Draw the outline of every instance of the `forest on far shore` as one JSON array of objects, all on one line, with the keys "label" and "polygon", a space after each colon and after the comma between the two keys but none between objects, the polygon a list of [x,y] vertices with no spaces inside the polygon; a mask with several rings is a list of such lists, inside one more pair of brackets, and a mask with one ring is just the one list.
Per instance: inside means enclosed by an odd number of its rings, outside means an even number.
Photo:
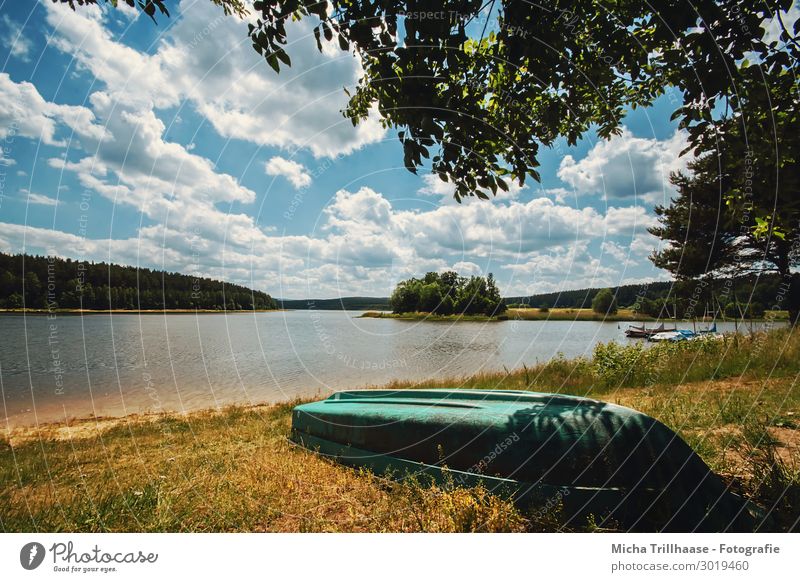
[{"label": "forest on far shore", "polygon": [[[786,290],[786,282],[780,275],[773,273],[751,274],[734,278],[724,278],[716,280],[661,281],[648,283],[625,285],[609,288],[618,308],[629,308],[635,312],[658,318],[669,317],[687,318],[701,317],[707,313],[723,313],[729,317],[762,317],[766,310],[786,309],[785,302],[781,299]],[[565,308],[591,308],[595,298],[602,288],[585,288],[574,290],[505,298],[508,307]]]},{"label": "forest on far shore", "polygon": [[51,257],[0,253],[0,308],[11,309],[21,308],[36,309],[84,309],[97,310],[120,309],[187,309],[224,310],[277,309],[277,303],[269,294],[242,286],[202,277],[136,267],[124,266],[102,262],[96,263]]}]

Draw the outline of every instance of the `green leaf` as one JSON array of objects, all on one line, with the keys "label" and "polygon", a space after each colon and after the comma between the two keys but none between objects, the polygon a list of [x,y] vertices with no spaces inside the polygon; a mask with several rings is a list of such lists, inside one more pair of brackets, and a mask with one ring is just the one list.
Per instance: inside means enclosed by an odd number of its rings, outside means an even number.
[{"label": "green leaf", "polygon": [[276,73],[280,73],[280,67],[278,59],[275,52],[271,53],[268,53],[266,57],[267,62],[270,66]]}]

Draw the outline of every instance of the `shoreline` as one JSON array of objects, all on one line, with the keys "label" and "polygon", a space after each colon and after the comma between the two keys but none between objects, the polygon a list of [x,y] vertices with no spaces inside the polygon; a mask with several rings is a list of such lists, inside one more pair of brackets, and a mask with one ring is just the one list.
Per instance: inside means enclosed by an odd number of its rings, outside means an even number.
[{"label": "shoreline", "polygon": [[[359,318],[392,319],[407,321],[453,322],[466,321],[481,321],[485,322],[510,321],[588,321],[618,323],[645,324],[649,323],[671,325],[686,323],[710,324],[713,320],[703,319],[692,320],[682,319],[658,319],[647,315],[637,314],[627,309],[621,309],[615,314],[603,315],[586,308],[553,308],[543,311],[537,308],[510,308],[499,316],[451,314],[445,315],[424,312],[406,313],[399,314],[388,312],[370,310],[363,313]],[[739,323],[743,325],[750,323],[777,322],[788,321],[788,316],[780,312],[777,316],[746,319],[717,318],[718,322]]]},{"label": "shoreline", "polygon": [[48,310],[47,308],[36,309],[14,308],[4,308],[0,310],[0,316],[5,315],[32,315],[36,316],[59,315],[86,315],[119,314],[138,314],[142,315],[163,314],[191,314],[264,313],[292,311],[288,309],[264,309],[230,310],[186,309],[120,309],[98,310],[70,308]]}]

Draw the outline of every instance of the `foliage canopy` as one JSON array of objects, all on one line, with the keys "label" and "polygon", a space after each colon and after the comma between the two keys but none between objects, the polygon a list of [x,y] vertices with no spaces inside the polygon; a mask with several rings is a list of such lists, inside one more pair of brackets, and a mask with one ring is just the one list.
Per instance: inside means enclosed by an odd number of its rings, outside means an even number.
[{"label": "foliage canopy", "polygon": [[479,314],[493,316],[504,312],[506,307],[491,273],[485,278],[480,276],[463,277],[452,271],[442,273],[430,272],[421,279],[413,278],[399,282],[390,298],[390,305],[395,313],[425,312],[445,315],[456,314],[475,315]]}]

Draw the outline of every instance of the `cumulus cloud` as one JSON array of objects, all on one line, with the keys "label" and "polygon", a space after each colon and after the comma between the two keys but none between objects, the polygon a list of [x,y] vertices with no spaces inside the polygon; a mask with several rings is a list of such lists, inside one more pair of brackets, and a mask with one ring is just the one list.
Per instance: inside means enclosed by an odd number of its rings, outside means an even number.
[{"label": "cumulus cloud", "polygon": [[657,237],[647,232],[643,232],[638,234],[631,240],[630,247],[631,252],[637,255],[644,257],[648,256],[654,251],[662,247],[663,241]]},{"label": "cumulus cloud", "polygon": [[36,193],[30,192],[24,189],[20,192],[30,205],[31,204],[47,206],[56,206],[60,203],[57,199],[44,195]]},{"label": "cumulus cloud", "polygon": [[12,19],[6,14],[0,20],[0,40],[8,49],[10,54],[24,62],[30,62],[33,49],[33,44],[30,39],[23,35],[21,25]]},{"label": "cumulus cloud", "polygon": [[643,198],[648,201],[673,189],[669,181],[670,172],[685,169],[688,157],[680,158],[679,153],[686,145],[686,134],[677,130],[670,139],[662,141],[635,137],[626,127],[621,135],[597,142],[584,158],[577,161],[570,155],[563,157],[558,172],[558,177],[571,186],[576,195],[590,195],[601,194],[607,199]]},{"label": "cumulus cloud", "polygon": [[618,270],[602,263],[600,258],[591,254],[588,241],[581,241],[574,244],[555,247],[541,252],[535,252],[521,262],[505,265],[520,281],[517,288],[524,294],[529,294],[570,290],[588,287],[609,286],[615,284],[619,274]]},{"label": "cumulus cloud", "polygon": [[466,275],[495,271],[507,293],[530,291],[532,285],[556,285],[563,280],[608,284],[619,266],[603,264],[588,252],[590,243],[612,236],[635,237],[642,221],[639,211],[613,208],[603,214],[592,208],[578,209],[562,206],[546,198],[490,204],[444,205],[424,211],[397,209],[380,193],[365,186],[356,191],[339,190],[324,211],[317,231],[303,235],[280,235],[262,230],[247,214],[224,214],[211,206],[186,203],[182,196],[162,202],[170,205],[167,219],[139,229],[136,239],[83,241],[63,233],[36,229],[35,236],[23,237],[24,227],[0,225],[4,246],[54,245],[66,255],[137,264],[142,256],[145,264],[158,256],[160,268],[187,270],[252,284],[283,297],[324,296],[372,293],[386,295],[397,280],[426,272],[454,269]]},{"label": "cumulus cloud", "polygon": [[79,136],[99,141],[106,136],[104,128],[95,123],[95,114],[86,107],[55,104],[44,100],[34,85],[25,81],[18,83],[13,82],[8,73],[0,72],[0,139],[15,135],[40,140],[45,144],[63,146],[67,144],[65,139],[56,137],[58,125],[62,124]]},{"label": "cumulus cloud", "polygon": [[604,241],[601,247],[604,253],[608,255],[612,258],[617,261],[625,261],[628,256],[628,252],[620,245],[612,241]]},{"label": "cumulus cloud", "polygon": [[268,175],[285,177],[297,190],[311,185],[312,179],[306,168],[302,164],[276,155],[266,162],[265,166],[265,170]]},{"label": "cumulus cloud", "polygon": [[359,61],[345,51],[317,51],[310,22],[287,22],[288,48],[294,66],[276,75],[254,50],[247,36],[246,23],[224,16],[218,7],[207,1],[182,0],[181,16],[159,42],[153,54],[144,53],[113,40],[100,19],[91,17],[93,10],[72,11],[61,5],[47,3],[48,23],[56,30],[51,44],[71,56],[101,82],[113,100],[128,104],[161,108],[176,106],[187,98],[222,137],[246,140],[257,144],[292,148],[305,147],[318,157],[346,154],[382,138],[385,132],[376,116],[355,127],[340,114],[348,99],[341,88],[356,83],[361,73]]},{"label": "cumulus cloud", "polygon": [[479,265],[469,261],[458,261],[450,267],[439,269],[442,271],[454,271],[465,276],[477,276],[482,274],[483,270]]},{"label": "cumulus cloud", "polygon": [[[423,195],[439,197],[441,203],[450,204],[458,204],[454,198],[455,186],[451,183],[442,181],[437,174],[431,173],[422,177],[424,184],[419,190],[418,193]],[[526,189],[527,185],[520,186],[516,181],[507,180],[508,192],[498,189],[497,193],[493,195],[490,191],[483,191],[490,199],[497,200],[512,200],[518,198],[521,191]],[[466,199],[461,203],[467,203],[472,200]]]}]

